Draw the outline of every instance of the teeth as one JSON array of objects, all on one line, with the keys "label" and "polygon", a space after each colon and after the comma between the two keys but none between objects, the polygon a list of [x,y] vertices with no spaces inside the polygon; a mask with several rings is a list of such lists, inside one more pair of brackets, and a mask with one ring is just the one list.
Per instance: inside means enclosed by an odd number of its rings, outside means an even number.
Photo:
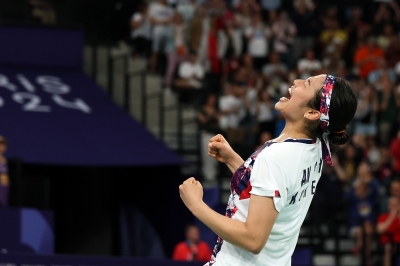
[{"label": "teeth", "polygon": [[291,90],[292,90],[291,86],[288,90],[290,95],[291,95]]}]

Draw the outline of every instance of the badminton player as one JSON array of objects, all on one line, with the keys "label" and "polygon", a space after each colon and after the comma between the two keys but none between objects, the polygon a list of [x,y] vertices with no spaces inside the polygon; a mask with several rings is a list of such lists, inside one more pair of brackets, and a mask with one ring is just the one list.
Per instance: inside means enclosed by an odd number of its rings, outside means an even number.
[{"label": "badminton player", "polygon": [[342,79],[327,75],[319,75],[303,80],[295,80],[289,91],[291,97],[282,97],[275,107],[286,120],[286,124],[280,136],[266,143],[244,162],[221,135],[217,135],[209,141],[209,155],[226,164],[233,173],[231,181],[231,192],[225,216],[219,214],[207,206],[203,201],[203,188],[197,180],[190,178],[179,187],[180,195],[184,203],[193,214],[219,236],[208,266],[252,265],[279,266],[291,265],[291,258],[297,242],[300,229],[316,190],[324,160],[327,164],[332,165],[330,148],[332,144],[340,145],[346,143],[349,138],[345,128],[354,115],[357,105],[357,100],[349,84]]}]

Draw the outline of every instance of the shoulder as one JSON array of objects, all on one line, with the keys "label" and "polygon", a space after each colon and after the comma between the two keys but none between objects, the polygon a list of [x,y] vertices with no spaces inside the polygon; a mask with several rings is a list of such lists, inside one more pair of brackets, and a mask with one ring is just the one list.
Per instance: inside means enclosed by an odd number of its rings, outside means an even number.
[{"label": "shoulder", "polygon": [[198,245],[199,248],[210,248],[210,246],[204,241],[200,241]]},{"label": "shoulder", "polygon": [[378,223],[381,222],[385,221],[388,217],[390,215],[387,213],[382,213],[384,214],[380,214],[378,217],[377,221]]},{"label": "shoulder", "polygon": [[183,242],[179,242],[177,245],[176,243],[175,250],[181,250],[186,248],[187,246],[185,242],[186,241],[181,241]]}]

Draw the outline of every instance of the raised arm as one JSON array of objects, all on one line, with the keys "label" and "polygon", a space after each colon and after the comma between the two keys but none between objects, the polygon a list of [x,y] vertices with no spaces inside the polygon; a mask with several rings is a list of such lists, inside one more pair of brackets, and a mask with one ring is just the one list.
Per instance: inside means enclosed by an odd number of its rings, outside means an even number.
[{"label": "raised arm", "polygon": [[242,158],[234,151],[224,137],[220,134],[219,134],[211,138],[209,143],[208,152],[209,156],[213,157],[219,161],[226,164],[233,174],[243,163],[244,162]]}]

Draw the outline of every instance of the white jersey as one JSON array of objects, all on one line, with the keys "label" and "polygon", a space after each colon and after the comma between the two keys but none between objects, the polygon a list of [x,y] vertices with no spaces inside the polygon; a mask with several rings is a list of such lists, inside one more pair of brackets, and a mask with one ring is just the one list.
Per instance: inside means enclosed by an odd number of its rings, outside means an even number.
[{"label": "white jersey", "polygon": [[279,213],[266,243],[260,254],[256,255],[239,247],[233,245],[219,238],[215,247],[210,261],[205,265],[212,266],[230,266],[234,265],[241,266],[291,266],[291,260],[298,238],[299,232],[313,198],[317,184],[321,175],[323,160],[320,140],[314,141],[307,139],[288,139],[283,142],[267,142],[257,151],[250,156],[234,173],[231,182],[231,193],[227,208],[226,216],[243,222],[247,220],[250,198],[251,194],[273,198],[276,209]]}]

